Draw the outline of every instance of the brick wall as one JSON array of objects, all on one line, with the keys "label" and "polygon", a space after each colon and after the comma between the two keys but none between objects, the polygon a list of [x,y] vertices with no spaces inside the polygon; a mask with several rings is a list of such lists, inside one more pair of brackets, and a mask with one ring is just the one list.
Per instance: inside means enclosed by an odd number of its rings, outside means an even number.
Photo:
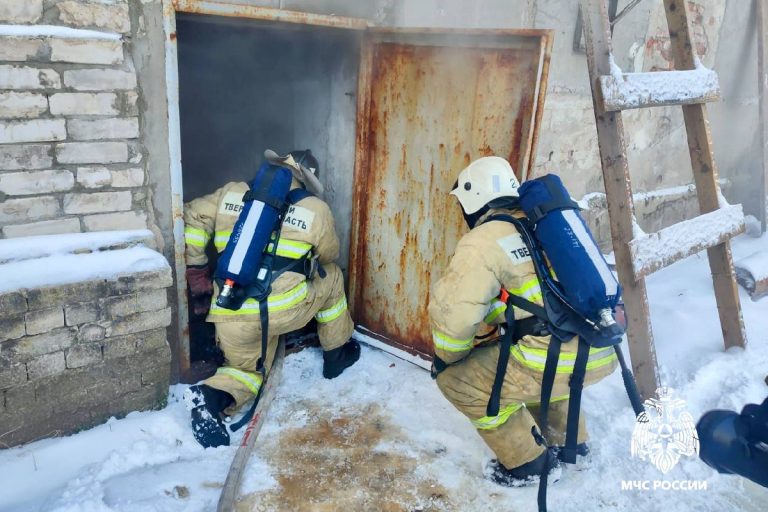
[{"label": "brick wall", "polygon": [[159,271],[144,272],[108,280],[100,280],[41,289],[23,290],[0,294],[0,448],[55,435],[63,435],[101,423],[111,416],[121,416],[133,411],[164,405],[168,392],[170,351],[166,338],[166,328],[172,320],[166,290],[172,283],[170,268]]},{"label": "brick wall", "polygon": [[72,232],[143,228],[147,226],[148,197],[143,152],[140,142],[137,78],[130,55],[130,11],[126,0],[97,1],[73,0],[0,0],[0,161],[0,234],[2,238]]}]

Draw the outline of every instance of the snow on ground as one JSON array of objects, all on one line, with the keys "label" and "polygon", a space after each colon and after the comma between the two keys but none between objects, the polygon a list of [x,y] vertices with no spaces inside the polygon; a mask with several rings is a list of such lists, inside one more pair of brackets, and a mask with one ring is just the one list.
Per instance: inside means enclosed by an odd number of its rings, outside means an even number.
[{"label": "snow on ground", "polygon": [[[466,419],[444,400],[426,371],[374,349],[364,348],[361,361],[332,382],[322,379],[320,350],[310,349],[287,357],[282,383],[248,468],[240,510],[433,510],[536,511],[536,489],[502,489],[482,479],[482,467],[491,455]],[[180,396],[185,386],[172,386],[167,409],[135,414],[62,439],[51,439],[0,452],[0,510],[78,512],[103,511],[213,511],[235,448],[201,449],[192,438]],[[663,381],[685,400],[694,419],[711,408],[740,409],[745,403],[762,401],[768,393],[764,380],[768,368],[768,299],[755,303],[740,291],[750,344],[746,351],[734,349],[724,353],[705,252],[656,273],[648,281],[655,336]],[[585,392],[584,410],[591,433],[592,463],[588,470],[566,469],[560,482],[550,487],[549,508],[559,512],[605,510],[634,511],[677,510],[716,511],[726,510],[763,511],[768,497],[768,491],[736,477],[718,475],[696,459],[687,458],[664,477],[649,463],[630,458],[630,436],[635,423],[618,372]],[[706,491],[622,491],[621,480],[661,480],[707,480]],[[733,244],[736,259],[768,249],[768,236],[758,239],[739,237]]]}]

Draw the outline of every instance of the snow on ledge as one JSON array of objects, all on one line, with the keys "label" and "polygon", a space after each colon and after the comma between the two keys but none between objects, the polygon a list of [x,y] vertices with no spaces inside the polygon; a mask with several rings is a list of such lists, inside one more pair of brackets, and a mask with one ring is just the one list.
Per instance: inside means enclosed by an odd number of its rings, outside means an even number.
[{"label": "snow on ledge", "polygon": [[100,232],[78,233],[25,237],[0,240],[0,263],[38,258],[60,254],[90,252],[132,244],[143,243],[153,243],[154,237],[151,231],[144,229],[142,230],[107,231]]},{"label": "snow on ledge", "polygon": [[121,40],[121,35],[116,33],[90,30],[78,29],[68,27],[49,25],[14,25],[0,24],[0,36],[19,37],[32,37],[36,38],[53,37],[72,39],[95,40],[110,40],[117,41]]},{"label": "snow on ledge", "polygon": [[633,268],[636,279],[646,276],[679,260],[706,249],[727,241],[744,230],[744,217],[741,205],[732,205],[671,226],[654,233],[644,234],[629,242]]},{"label": "snow on ledge", "polygon": [[0,240],[0,293],[16,290],[37,288],[88,281],[98,279],[112,279],[122,275],[155,270],[170,270],[170,266],[162,255],[144,244],[154,244],[153,232],[146,230],[130,230],[50,235]]},{"label": "snow on ledge", "polygon": [[113,279],[119,276],[148,271],[170,269],[168,263],[160,253],[143,246],[124,249],[105,251],[83,254],[61,254],[35,259],[13,262],[0,265],[0,293],[26,289],[31,289],[83,282],[99,279]]},{"label": "snow on ledge", "polygon": [[684,71],[666,71],[639,73],[624,73],[610,55],[611,75],[601,76],[600,83],[605,111],[614,111],[653,106],[699,103],[718,100],[720,96],[720,87],[717,73],[705,67],[698,60],[696,69]]}]

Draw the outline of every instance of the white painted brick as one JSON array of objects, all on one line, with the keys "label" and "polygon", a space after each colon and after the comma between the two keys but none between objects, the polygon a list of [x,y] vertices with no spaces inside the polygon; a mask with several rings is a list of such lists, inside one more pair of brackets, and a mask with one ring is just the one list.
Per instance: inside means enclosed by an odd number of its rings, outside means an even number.
[{"label": "white painted brick", "polygon": [[125,170],[112,171],[112,186],[116,188],[133,187],[139,187],[143,185],[144,181],[144,171],[140,168],[133,168]]},{"label": "white painted brick", "polygon": [[77,183],[87,188],[98,188],[110,186],[112,182],[112,175],[108,168],[101,167],[81,167],[77,169]]},{"label": "white painted brick", "polygon": [[59,74],[55,71],[51,69],[42,69],[17,65],[2,65],[0,68],[0,89],[37,89],[60,88],[61,82]]},{"label": "white painted brick", "polygon": [[58,93],[50,96],[49,100],[51,113],[55,115],[116,115],[119,111],[117,107],[117,96],[112,93]]},{"label": "white painted brick", "polygon": [[86,231],[130,230],[133,229],[145,229],[147,226],[147,217],[145,212],[129,211],[131,212],[113,213],[87,216],[83,218]]},{"label": "white painted brick", "polygon": [[101,192],[70,194],[64,195],[64,212],[70,214],[79,214],[109,212],[130,210],[132,203],[132,197],[130,192]]},{"label": "white painted brick", "polygon": [[51,156],[51,146],[42,144],[30,144],[28,145],[4,145],[0,146],[0,170],[37,169],[41,169],[52,166],[53,160]]},{"label": "white painted brick", "polygon": [[126,162],[128,158],[128,148],[126,143],[118,142],[90,142],[86,143],[69,143],[59,144],[56,148],[57,162],[64,164],[120,163]]},{"label": "white painted brick", "polygon": [[138,118],[112,118],[110,119],[74,119],[67,122],[68,131],[72,139],[77,140],[118,139],[136,139],[139,135],[139,127]]},{"label": "white painted brick", "polygon": [[14,61],[21,62],[26,61],[40,53],[44,44],[43,38],[13,37],[4,36],[0,38],[0,61]]},{"label": "white painted brick", "polygon": [[48,106],[47,98],[42,94],[8,91],[10,92],[0,92],[0,118],[16,118],[14,119],[36,117],[43,113],[47,110]]},{"label": "white painted brick", "polygon": [[35,142],[60,141],[65,140],[67,135],[65,123],[64,119],[34,119],[36,120],[14,121],[0,121],[0,144],[13,143]]},{"label": "white painted brick", "polygon": [[78,90],[87,91],[98,91],[135,89],[137,85],[137,80],[135,72],[129,72],[120,70],[104,69],[83,69],[79,70],[74,70],[64,71],[63,76],[64,84],[68,87]]},{"label": "white painted brick", "polygon": [[42,0],[0,0],[0,21],[6,21],[14,23],[33,23],[39,20],[42,15],[43,9],[43,4]]},{"label": "white painted brick", "polygon": [[72,172],[67,170],[46,170],[44,171],[30,171],[6,173],[0,174],[0,191],[10,195],[26,195],[65,191],[71,190],[74,184],[74,177]]},{"label": "white painted brick", "polygon": [[58,199],[54,197],[43,197],[8,199],[0,204],[0,224],[13,223],[13,224],[35,220],[60,216],[61,211]]},{"label": "white painted brick", "polygon": [[107,187],[124,188],[139,187],[143,185],[144,181],[144,171],[140,168],[134,168],[123,170],[112,170],[102,167],[80,167],[77,171],[77,182],[81,185],[87,188],[98,188]]},{"label": "white painted brick", "polygon": [[68,218],[24,224],[20,224],[2,227],[3,235],[7,238],[14,238],[21,237],[80,232],[80,222],[78,218]]},{"label": "white painted brick", "polygon": [[121,41],[105,40],[54,39],[50,40],[51,52],[51,60],[55,62],[63,62],[89,64],[104,64],[108,65],[119,64],[123,62],[123,50]]},{"label": "white painted brick", "polygon": [[65,1],[57,4],[60,13],[59,20],[65,24],[80,27],[95,27],[117,32],[125,33],[130,31],[130,21],[129,17],[128,6],[123,4],[115,5],[69,1]]}]

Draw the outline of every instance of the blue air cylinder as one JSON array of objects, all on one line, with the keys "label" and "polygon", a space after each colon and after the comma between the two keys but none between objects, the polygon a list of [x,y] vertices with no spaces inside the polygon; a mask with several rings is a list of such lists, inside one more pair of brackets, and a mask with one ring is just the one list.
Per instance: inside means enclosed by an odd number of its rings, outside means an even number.
[{"label": "blue air cylinder", "polygon": [[244,206],[240,213],[226,247],[219,257],[215,274],[216,279],[229,280],[242,287],[247,287],[260,278],[259,273],[265,249],[276,226],[290,188],[292,177],[290,170],[264,162],[260,167],[250,185],[250,190],[244,195]]},{"label": "blue air cylinder", "polygon": [[524,183],[519,188],[521,207],[534,226],[534,236],[544,251],[564,294],[573,308],[590,320],[599,322],[606,309],[613,310],[620,297],[620,287],[603,256],[589,229],[578,212],[578,206],[571,198],[558,176],[550,174]]}]

